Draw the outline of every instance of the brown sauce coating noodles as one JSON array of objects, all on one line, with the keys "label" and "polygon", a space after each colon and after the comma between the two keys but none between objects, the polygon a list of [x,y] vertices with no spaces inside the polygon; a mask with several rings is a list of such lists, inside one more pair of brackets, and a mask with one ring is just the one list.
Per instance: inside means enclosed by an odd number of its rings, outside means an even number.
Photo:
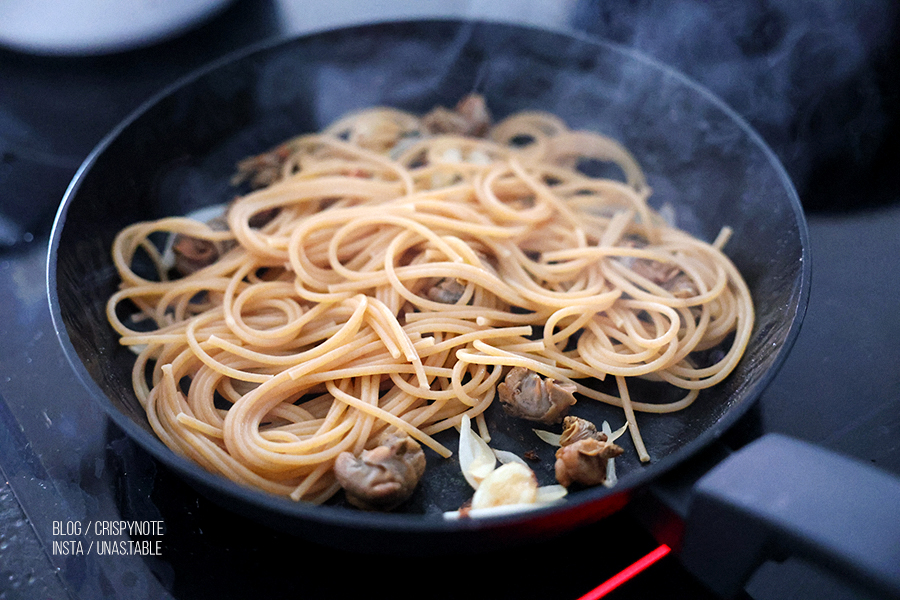
[{"label": "brown sauce coating noodles", "polygon": [[[618,143],[595,133],[569,130],[556,116],[522,112],[491,126],[484,137],[428,133],[419,116],[380,107],[349,115],[321,133],[300,136],[241,166],[258,187],[229,205],[225,231],[181,216],[131,225],[119,233],[112,251],[123,284],[107,305],[109,322],[138,355],[133,374],[134,389],[156,434],[171,449],[237,482],[298,500],[322,503],[339,491],[331,466],[342,451],[360,452],[387,430],[400,430],[445,458],[452,452],[433,438],[468,415],[488,438],[483,415],[508,367],[521,366],[556,380],[575,383],[580,396],[622,407],[641,460],[647,460],[635,413],[678,411],[731,373],[747,345],[755,314],[746,284],[721,249],[728,232],[711,245],[671,226],[646,203],[649,192],[637,162]],[[183,277],[169,278],[167,257],[149,241],[158,231],[212,240],[226,249],[216,262]],[[663,381],[684,390],[683,400],[661,405],[630,398],[627,382],[631,377]],[[620,165],[626,181],[588,177],[576,168],[578,156],[611,161]],[[131,266],[138,251],[151,255],[159,272],[158,280],[143,279]],[[149,333],[116,314],[129,302],[153,326]],[[713,365],[695,365],[691,353],[727,344]],[[614,377],[619,395],[596,392],[587,381]],[[449,301],[428,292],[448,281],[453,285]]]}]

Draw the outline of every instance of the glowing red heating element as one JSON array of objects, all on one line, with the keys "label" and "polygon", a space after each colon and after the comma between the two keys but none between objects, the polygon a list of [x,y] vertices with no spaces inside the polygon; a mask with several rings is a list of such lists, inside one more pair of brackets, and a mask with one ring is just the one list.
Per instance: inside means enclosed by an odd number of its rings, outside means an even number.
[{"label": "glowing red heating element", "polygon": [[627,567],[612,577],[577,600],[597,600],[602,598],[658,561],[670,553],[671,550],[669,546],[662,544],[654,550]]}]

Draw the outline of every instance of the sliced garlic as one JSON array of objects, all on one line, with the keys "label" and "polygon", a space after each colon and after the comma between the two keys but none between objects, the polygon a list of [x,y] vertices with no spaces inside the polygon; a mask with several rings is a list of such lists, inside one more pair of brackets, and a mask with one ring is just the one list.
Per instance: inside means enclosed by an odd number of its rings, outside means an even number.
[{"label": "sliced garlic", "polygon": [[[539,508],[560,500],[567,495],[568,490],[560,485],[539,486],[536,475],[523,458],[511,452],[491,449],[487,442],[474,431],[469,416],[464,415],[460,424],[459,460],[464,477],[475,490],[471,505],[462,510],[444,512],[444,518],[451,519],[484,517],[501,515]],[[498,461],[502,464],[496,467]]]},{"label": "sliced garlic", "polygon": [[562,499],[568,494],[568,490],[564,486],[557,484],[553,484],[539,487],[537,493],[536,503],[544,505],[552,503]]},{"label": "sliced garlic", "polygon": [[614,432],[612,432],[610,426],[605,420],[602,424],[602,430],[607,436],[609,442],[613,442],[623,435],[627,431],[628,427],[628,423],[626,420],[625,424]]},{"label": "sliced garlic", "polygon": [[443,513],[443,518],[450,521],[468,518],[484,518],[496,516],[501,516],[539,509],[545,506],[541,504],[518,504],[516,505],[505,505],[476,509],[467,508],[463,510],[453,511],[448,511]]},{"label": "sliced garlic", "polygon": [[540,439],[549,444],[557,447],[561,446],[560,440],[561,438],[561,434],[556,434],[545,430],[533,429],[535,433]]},{"label": "sliced garlic", "polygon": [[472,499],[472,509],[478,509],[504,505],[527,504],[533,504],[537,501],[538,489],[538,482],[534,473],[528,466],[515,462],[511,462],[498,467],[482,480]]},{"label": "sliced garlic", "polygon": [[485,441],[472,430],[471,421],[468,415],[463,415],[460,427],[459,450],[459,459],[462,472],[469,485],[477,490],[482,480],[494,471],[497,462],[497,458],[493,451]]},{"label": "sliced garlic", "polygon": [[495,455],[501,464],[505,464],[509,463],[514,462],[520,463],[527,466],[527,464],[523,458],[512,452],[501,450],[494,449],[493,451]]},{"label": "sliced garlic", "polygon": [[[603,485],[609,488],[615,486],[617,482],[617,477],[614,458],[608,458],[606,465],[606,476]],[[606,434],[609,441],[611,442],[623,434],[627,428],[627,423],[614,433],[607,421],[603,421],[601,428],[602,432]]]}]

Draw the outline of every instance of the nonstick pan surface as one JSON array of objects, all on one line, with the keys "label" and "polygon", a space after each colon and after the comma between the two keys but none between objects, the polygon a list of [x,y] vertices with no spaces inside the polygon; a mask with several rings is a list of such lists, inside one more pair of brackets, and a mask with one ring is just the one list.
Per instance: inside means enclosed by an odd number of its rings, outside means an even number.
[{"label": "nonstick pan surface", "polygon": [[[783,362],[799,330],[808,295],[809,271],[806,224],[795,190],[775,156],[743,120],[710,93],[667,67],[626,49],[584,37],[498,23],[441,20],[378,23],[271,42],[227,58],[161,92],[108,135],[84,163],[62,201],[53,230],[48,265],[48,295],[59,338],[71,364],[100,409],[135,442],[206,495],[230,509],[280,529],[335,545],[358,549],[430,551],[492,546],[556,533],[599,518],[625,503],[630,493],[709,446],[748,411]],[[131,389],[132,352],[120,346],[105,317],[105,303],[118,284],[109,249],[117,231],[135,221],[189,213],[208,205],[228,202],[237,192],[229,181],[238,159],[264,151],[298,133],[316,131],[352,109],[382,104],[422,113],[437,105],[450,106],[472,90],[483,94],[496,118],[521,110],[549,110],[573,127],[599,131],[622,142],[639,160],[654,191],[650,204],[675,206],[678,226],[711,241],[724,224],[735,230],[726,250],[748,281],[758,314],[751,342],[738,368],[725,382],[707,391],[687,410],[667,415],[637,415],[652,461],[641,466],[626,435],[620,441],[627,451],[618,461],[619,485],[572,492],[563,504],[522,514],[488,519],[446,521],[441,512],[458,508],[471,494],[455,460],[430,456],[426,476],[413,498],[396,514],[373,514],[349,508],[338,499],[327,507],[296,503],[238,486],[174,454],[155,437]],[[529,427],[511,423],[497,410],[490,411],[494,447],[521,453],[532,450],[542,454],[535,468],[543,482],[552,483],[552,448],[539,441]],[[598,422],[607,419],[614,428],[625,422],[621,410],[582,399],[572,412]],[[657,387],[633,391],[657,399]],[[442,440],[456,448],[453,435]]]}]

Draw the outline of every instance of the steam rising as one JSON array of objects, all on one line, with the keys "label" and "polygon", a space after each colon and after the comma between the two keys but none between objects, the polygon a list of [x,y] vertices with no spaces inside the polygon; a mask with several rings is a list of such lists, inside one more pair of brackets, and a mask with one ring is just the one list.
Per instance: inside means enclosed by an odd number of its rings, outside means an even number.
[{"label": "steam rising", "polygon": [[583,0],[572,17],[574,27],[638,49],[679,70],[705,85],[749,121],[776,151],[800,190],[828,188],[833,182],[847,186],[880,173],[885,155],[896,152],[889,129],[897,126],[896,36],[900,5],[890,0],[855,0],[851,3],[823,0],[682,1],[676,2]]}]

